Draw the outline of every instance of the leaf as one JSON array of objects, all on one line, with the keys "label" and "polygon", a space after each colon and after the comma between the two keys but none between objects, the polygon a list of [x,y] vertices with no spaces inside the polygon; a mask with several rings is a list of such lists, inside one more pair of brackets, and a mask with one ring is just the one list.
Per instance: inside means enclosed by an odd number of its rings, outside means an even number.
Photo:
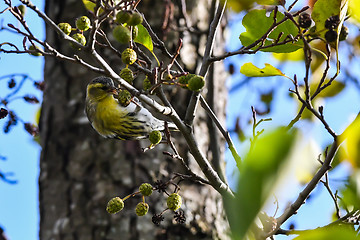
[{"label": "leaf", "polygon": [[304,54],[303,50],[300,49],[290,53],[273,53],[273,57],[278,60],[282,62],[285,61],[303,61],[304,59]]},{"label": "leaf", "polygon": [[312,19],[314,20],[317,33],[322,37],[324,37],[326,32],[328,31],[325,27],[325,22],[329,17],[337,15],[339,16],[340,22],[336,30],[337,34],[337,39],[335,43],[331,43],[332,47],[334,47],[336,51],[337,67],[337,75],[340,71],[340,63],[338,53],[339,37],[342,25],[345,19],[348,7],[349,0],[334,0],[330,1],[326,0],[318,0],[314,5],[312,15]]},{"label": "leaf", "polygon": [[345,240],[352,240],[359,239],[356,234],[352,226],[346,225],[340,225],[334,225],[326,227],[320,228],[314,229],[316,230],[305,231],[301,233],[300,233],[298,237],[294,238],[294,240],[340,240],[338,239]]},{"label": "leaf", "polygon": [[360,1],[356,0],[350,0],[349,3],[350,16],[351,18],[349,19],[356,21],[358,23],[360,23]]},{"label": "leaf", "polygon": [[[227,3],[227,8],[229,8],[233,11],[236,12],[240,12],[244,10],[248,10],[248,9],[252,8],[255,2],[258,4],[263,5],[279,5],[281,1],[277,0],[240,0],[242,1],[236,0],[228,0]],[[223,3],[226,1],[222,0]]]},{"label": "leaf", "polygon": [[359,210],[360,208],[360,171],[358,170],[351,175],[349,180],[344,189],[341,190],[342,198],[341,204],[342,204],[344,208],[348,209],[350,208]]},{"label": "leaf", "polygon": [[[342,90],[345,88],[345,84],[342,82],[334,80],[331,85],[327,87],[319,93],[316,97],[316,99],[325,98],[329,98],[334,97],[342,92]],[[317,82],[315,82],[310,84],[310,94],[311,96],[315,92],[317,88],[319,83]],[[304,86],[300,86],[299,89],[300,93],[303,98],[305,98],[305,88]],[[315,72],[311,80],[318,80],[314,77],[316,77],[316,73]],[[329,80],[330,79],[326,79],[325,82],[328,82]]]},{"label": "leaf", "polygon": [[93,12],[94,12],[94,8],[96,7],[96,4],[88,0],[82,0],[85,7],[88,11]]},{"label": "leaf", "polygon": [[[345,84],[343,82],[337,81],[334,80],[330,86],[329,86],[319,93],[317,97],[321,97],[326,98],[333,97],[337,95],[345,88]],[[328,79],[324,81],[327,82],[330,80]],[[312,87],[311,88],[312,90]]]},{"label": "leaf", "polygon": [[[96,3],[94,3],[88,0],[82,0],[84,5],[86,9],[92,13],[94,13],[94,9],[96,8]],[[100,12],[99,12],[100,14],[103,13],[104,10],[101,6],[100,8]],[[117,0],[116,2],[118,2]]]},{"label": "leaf", "polygon": [[324,38],[324,36],[327,31],[325,27],[325,22],[329,17],[338,15],[340,18],[341,23],[340,23],[338,28],[339,30],[341,29],[342,21],[344,20],[346,13],[347,12],[341,9],[345,7],[343,5],[348,1],[346,0],[330,0],[332,1],[324,0],[318,0],[314,5],[313,10],[311,16],[314,22],[315,22],[316,30],[320,35],[320,36]]},{"label": "leaf", "polygon": [[[237,12],[237,13],[251,8],[255,0],[241,0],[243,1],[235,0],[228,0],[227,3],[227,8],[230,8],[232,11]],[[222,0],[222,2],[225,2],[225,0]]]},{"label": "leaf", "polygon": [[351,163],[353,167],[358,168],[360,168],[360,113],[356,118],[345,130],[340,136],[340,142],[345,141],[341,150],[342,159],[346,159],[347,160]]},{"label": "leaf", "polygon": [[[262,37],[266,33],[273,23],[274,12],[273,11],[268,18],[266,15],[266,9],[260,10],[253,10],[248,12],[244,17],[242,23],[245,28],[246,28],[246,32],[241,33],[239,38],[241,42],[245,47],[251,44]],[[288,35],[295,36],[298,34],[298,30],[294,23],[290,21],[285,21],[272,31],[265,42],[265,46],[272,44],[278,37],[281,32],[283,32],[283,34],[279,41],[283,41]],[[260,51],[269,52],[283,53],[292,52],[302,48],[303,44],[302,41],[299,41],[295,43],[290,43],[283,45],[266,48]],[[277,22],[284,18],[284,16],[281,12],[277,12]],[[256,49],[260,43],[257,45],[251,49]]]},{"label": "leaf", "polygon": [[225,199],[227,215],[235,239],[243,239],[249,228],[262,207],[264,203],[271,193],[277,179],[280,175],[281,166],[285,163],[289,154],[294,138],[294,134],[289,133],[283,129],[277,129],[271,133],[260,137],[255,143],[253,150],[248,154],[243,163],[236,193],[236,197],[231,199]]},{"label": "leaf", "polygon": [[250,62],[248,63],[246,63],[241,67],[240,72],[241,73],[248,77],[261,77],[280,76],[285,76],[286,78],[286,75],[284,74],[278,69],[267,63],[265,63],[265,67],[261,69],[257,67]]},{"label": "leaf", "polygon": [[137,24],[138,30],[138,34],[134,41],[141,44],[146,47],[149,51],[153,53],[153,45],[152,40],[147,30],[143,25],[139,24],[138,26]]}]

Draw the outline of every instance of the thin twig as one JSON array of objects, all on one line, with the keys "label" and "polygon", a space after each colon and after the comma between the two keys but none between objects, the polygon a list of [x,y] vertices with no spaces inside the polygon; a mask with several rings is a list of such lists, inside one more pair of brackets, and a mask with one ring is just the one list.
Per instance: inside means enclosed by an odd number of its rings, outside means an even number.
[{"label": "thin twig", "polygon": [[219,130],[228,144],[228,148],[230,149],[233,156],[237,163],[239,163],[241,162],[241,158],[237,152],[229,133],[222,125],[217,117],[210,107],[208,105],[202,95],[200,95],[200,99],[201,105],[207,113],[212,120],[216,125]]},{"label": "thin twig", "polygon": [[266,236],[270,236],[274,234],[279,230],[281,225],[289,218],[297,212],[300,207],[304,204],[307,198],[317,185],[326,172],[330,169],[331,164],[341,142],[337,139],[334,139],[334,141],[325,159],[323,164],[312,179],[307,185],[304,189],[304,190],[300,192],[298,197],[284,212],[281,216],[276,219],[277,225],[277,227],[271,232]]},{"label": "thin twig", "polygon": [[[205,77],[206,74],[211,63],[210,58],[214,44],[215,40],[215,35],[218,28],[220,24],[220,20],[222,19],[226,5],[227,1],[226,0],[224,1],[219,3],[215,16],[210,25],[209,33],[207,38],[207,42],[205,48],[205,50],[202,63],[200,70],[199,75]],[[192,125],[195,116],[195,112],[200,96],[200,92],[193,92],[189,103],[188,106],[185,117],[185,123],[190,126]]]},{"label": "thin twig", "polygon": [[328,174],[326,171],[325,176],[325,181],[321,180],[320,180],[323,184],[327,190],[331,197],[334,203],[336,211],[336,214],[339,220],[340,216],[341,218],[340,213],[340,209],[337,199],[336,194],[333,193],[331,189],[329,183]]}]

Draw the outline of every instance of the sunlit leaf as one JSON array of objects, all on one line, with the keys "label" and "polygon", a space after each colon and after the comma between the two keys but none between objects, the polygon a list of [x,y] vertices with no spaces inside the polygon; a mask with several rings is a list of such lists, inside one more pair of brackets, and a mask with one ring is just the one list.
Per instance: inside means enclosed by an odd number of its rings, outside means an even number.
[{"label": "sunlit leaf", "polygon": [[358,23],[360,23],[360,1],[358,0],[350,0],[349,3],[349,10],[351,19],[357,22]]},{"label": "sunlit leaf", "polygon": [[324,38],[326,33],[329,30],[325,26],[325,22],[329,17],[334,16],[339,16],[340,22],[336,30],[337,34],[337,40],[329,44],[336,49],[337,69],[338,74],[340,70],[340,65],[338,59],[339,59],[338,54],[339,34],[343,23],[345,19],[348,7],[349,0],[334,0],[330,1],[326,0],[318,0],[314,5],[312,13],[312,18],[315,23],[316,31],[320,36]]},{"label": "sunlit leaf", "polygon": [[315,230],[301,232],[298,237],[294,238],[294,240],[347,240],[352,240],[359,239],[356,234],[352,226],[346,225],[342,225],[338,224],[340,225],[331,226],[320,228],[315,229]]},{"label": "sunlit leaf", "polygon": [[[241,11],[250,9],[253,5],[255,1],[256,0],[241,0],[243,1],[235,0],[228,0],[227,3],[227,7],[231,9],[232,11],[237,12],[241,12]],[[222,0],[222,2],[226,2],[223,0]]]},{"label": "sunlit leaf", "polygon": [[264,135],[257,140],[253,149],[244,160],[242,167],[235,199],[226,199],[226,206],[227,214],[234,237],[233,239],[242,239],[247,232],[264,203],[271,193],[277,179],[281,174],[281,167],[286,161],[290,151],[294,138],[294,134],[291,134],[283,129],[279,129],[271,133]]},{"label": "sunlit leaf", "polygon": [[[246,32],[241,33],[239,38],[241,42],[245,47],[251,44],[262,37],[266,33],[273,23],[274,12],[272,12],[268,18],[266,15],[266,9],[260,10],[253,10],[247,13],[244,17],[242,23],[245,28],[246,28]],[[283,33],[279,41],[283,41],[288,35],[295,36],[298,34],[298,29],[292,21],[286,21],[280,25],[272,31],[265,42],[265,46],[272,44],[278,37],[280,33]],[[302,41],[297,41],[299,42],[285,44],[285,45],[276,46],[262,49],[261,51],[282,53],[291,52],[295,51],[303,47]],[[279,21],[285,17],[281,12],[277,12],[277,21]],[[256,49],[261,44],[259,43],[258,45],[251,49]]]},{"label": "sunlit leaf", "polygon": [[[342,82],[334,80],[331,85],[322,90],[316,97],[316,100],[318,100],[322,98],[329,98],[334,97],[341,93],[344,88],[345,88],[345,84]],[[310,84],[310,95],[313,95],[317,89],[318,87],[318,82],[315,82]],[[301,97],[305,98],[305,87],[300,85],[299,90]],[[327,79],[326,78],[325,83],[329,81],[329,79]],[[314,76],[312,79],[313,80]],[[316,81],[318,80],[317,78]]]},{"label": "sunlit leaf", "polygon": [[153,45],[151,37],[148,32],[146,28],[143,25],[139,24],[138,26],[137,24],[138,30],[138,34],[134,41],[141,44],[147,48],[150,52],[153,52]]},{"label": "sunlit leaf", "polygon": [[342,199],[341,204],[345,207],[349,209],[350,208],[359,210],[360,208],[360,170],[356,170],[351,176],[348,183],[345,188],[341,191]]},{"label": "sunlit leaf", "polygon": [[350,124],[340,136],[340,141],[344,141],[343,146],[341,149],[341,153],[343,156],[342,158],[346,159],[351,163],[353,167],[358,168],[360,168],[360,115],[358,115],[356,119]]},{"label": "sunlit leaf", "polygon": [[[255,3],[262,5],[278,5],[280,4],[280,0],[240,0],[242,1],[236,0],[228,0],[227,3],[227,7],[233,11],[238,13],[244,10],[248,10],[254,6],[254,2]],[[223,0],[222,0],[222,2],[226,2]]]},{"label": "sunlit leaf", "polygon": [[88,0],[82,0],[85,7],[88,11],[93,12],[94,12],[94,8],[96,7],[96,4]]},{"label": "sunlit leaf", "polygon": [[298,50],[293,52],[287,53],[273,53],[274,58],[278,60],[283,62],[284,61],[303,61],[304,59],[304,53],[302,49],[300,49]]},{"label": "sunlit leaf", "polygon": [[241,67],[240,72],[246,76],[251,77],[260,77],[279,76],[287,76],[284,74],[278,69],[267,63],[265,63],[265,67],[260,69],[260,68],[257,67],[250,62],[248,63],[246,63]]},{"label": "sunlit leaf", "polygon": [[316,30],[320,35],[320,36],[324,37],[325,33],[327,30],[325,27],[325,22],[329,17],[338,15],[340,18],[340,20],[344,20],[344,19],[346,12],[345,10],[345,14],[340,11],[342,10],[344,3],[348,0],[334,0],[330,1],[326,0],[318,0],[315,4],[311,16],[314,22],[315,22]]},{"label": "sunlit leaf", "polygon": [[[337,95],[345,88],[345,84],[343,82],[337,81],[333,81],[331,85],[319,93],[317,97],[322,97],[324,98],[333,97]],[[328,82],[329,79],[328,79],[324,81],[327,82]]]}]

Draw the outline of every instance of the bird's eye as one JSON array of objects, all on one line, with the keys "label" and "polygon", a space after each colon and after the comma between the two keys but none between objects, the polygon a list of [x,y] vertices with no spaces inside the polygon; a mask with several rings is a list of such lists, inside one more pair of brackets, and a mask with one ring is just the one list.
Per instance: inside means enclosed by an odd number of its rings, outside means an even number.
[{"label": "bird's eye", "polygon": [[101,87],[102,90],[107,90],[109,88],[106,86]]}]

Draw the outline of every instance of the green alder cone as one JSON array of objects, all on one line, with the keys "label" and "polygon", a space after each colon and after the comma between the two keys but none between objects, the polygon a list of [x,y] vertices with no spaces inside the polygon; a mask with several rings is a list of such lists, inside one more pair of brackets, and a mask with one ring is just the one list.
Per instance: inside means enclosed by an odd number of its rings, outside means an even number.
[{"label": "green alder cone", "polygon": [[128,25],[131,26],[135,26],[142,23],[143,21],[142,15],[141,14],[137,12],[133,12],[131,15],[130,19],[127,22]]},{"label": "green alder cone", "polygon": [[162,135],[160,131],[156,130],[155,130],[151,132],[150,131],[149,138],[150,142],[154,145],[157,145],[162,139]]},{"label": "green alder cone", "polygon": [[182,200],[181,196],[177,193],[172,193],[167,199],[167,205],[169,209],[174,211],[178,210],[181,206],[182,204]]},{"label": "green alder cone", "polygon": [[130,84],[134,83],[133,82],[134,76],[132,70],[128,68],[125,68],[121,70],[120,74],[119,74],[121,78],[128,82]]},{"label": "green alder cone", "polygon": [[204,87],[205,83],[205,81],[203,77],[201,76],[196,75],[196,76],[191,77],[188,83],[188,89],[194,91],[199,91]]},{"label": "green alder cone", "polygon": [[113,35],[116,40],[120,43],[125,44],[129,42],[130,42],[131,38],[131,34],[129,29],[121,25],[119,25],[113,29]]},{"label": "green alder cone", "polygon": [[123,106],[124,107],[126,107],[130,104],[132,97],[131,93],[127,90],[120,90],[119,93],[116,98],[118,99],[119,104]]},{"label": "green alder cone", "polygon": [[124,203],[122,199],[118,197],[114,197],[116,198],[113,198],[108,202],[106,210],[109,213],[114,214],[120,211],[124,208]]},{"label": "green alder cone", "polygon": [[125,49],[122,53],[121,57],[124,64],[131,65],[135,62],[137,58],[137,54],[136,53],[133,49],[129,48]]},{"label": "green alder cone", "polygon": [[116,14],[116,22],[119,24],[127,23],[131,17],[131,12],[122,10],[120,11]]},{"label": "green alder cone", "polygon": [[91,26],[91,22],[89,18],[86,16],[82,16],[76,20],[76,26],[79,30],[83,31],[87,31],[90,27]]},{"label": "green alder cone", "polygon": [[139,189],[140,193],[144,196],[150,196],[152,194],[153,190],[153,188],[151,184],[147,183],[144,183],[140,185]]},{"label": "green alder cone", "polygon": [[72,29],[71,25],[68,23],[59,23],[58,26],[66,35],[69,35],[71,33]]},{"label": "green alder cone", "polygon": [[178,79],[178,83],[182,84],[184,86],[180,86],[185,89],[189,88],[187,86],[187,85],[189,81],[192,77],[197,76],[194,74],[188,74],[186,75],[180,76]]},{"label": "green alder cone", "polygon": [[149,209],[149,205],[147,203],[141,202],[137,204],[135,211],[138,216],[142,216],[146,215]]},{"label": "green alder cone", "polygon": [[[76,33],[72,35],[72,38],[79,43],[84,46],[86,45],[86,39],[84,35],[79,33]],[[75,48],[77,48],[77,46],[73,44],[70,44]],[[80,47],[79,50],[81,49]]]}]

